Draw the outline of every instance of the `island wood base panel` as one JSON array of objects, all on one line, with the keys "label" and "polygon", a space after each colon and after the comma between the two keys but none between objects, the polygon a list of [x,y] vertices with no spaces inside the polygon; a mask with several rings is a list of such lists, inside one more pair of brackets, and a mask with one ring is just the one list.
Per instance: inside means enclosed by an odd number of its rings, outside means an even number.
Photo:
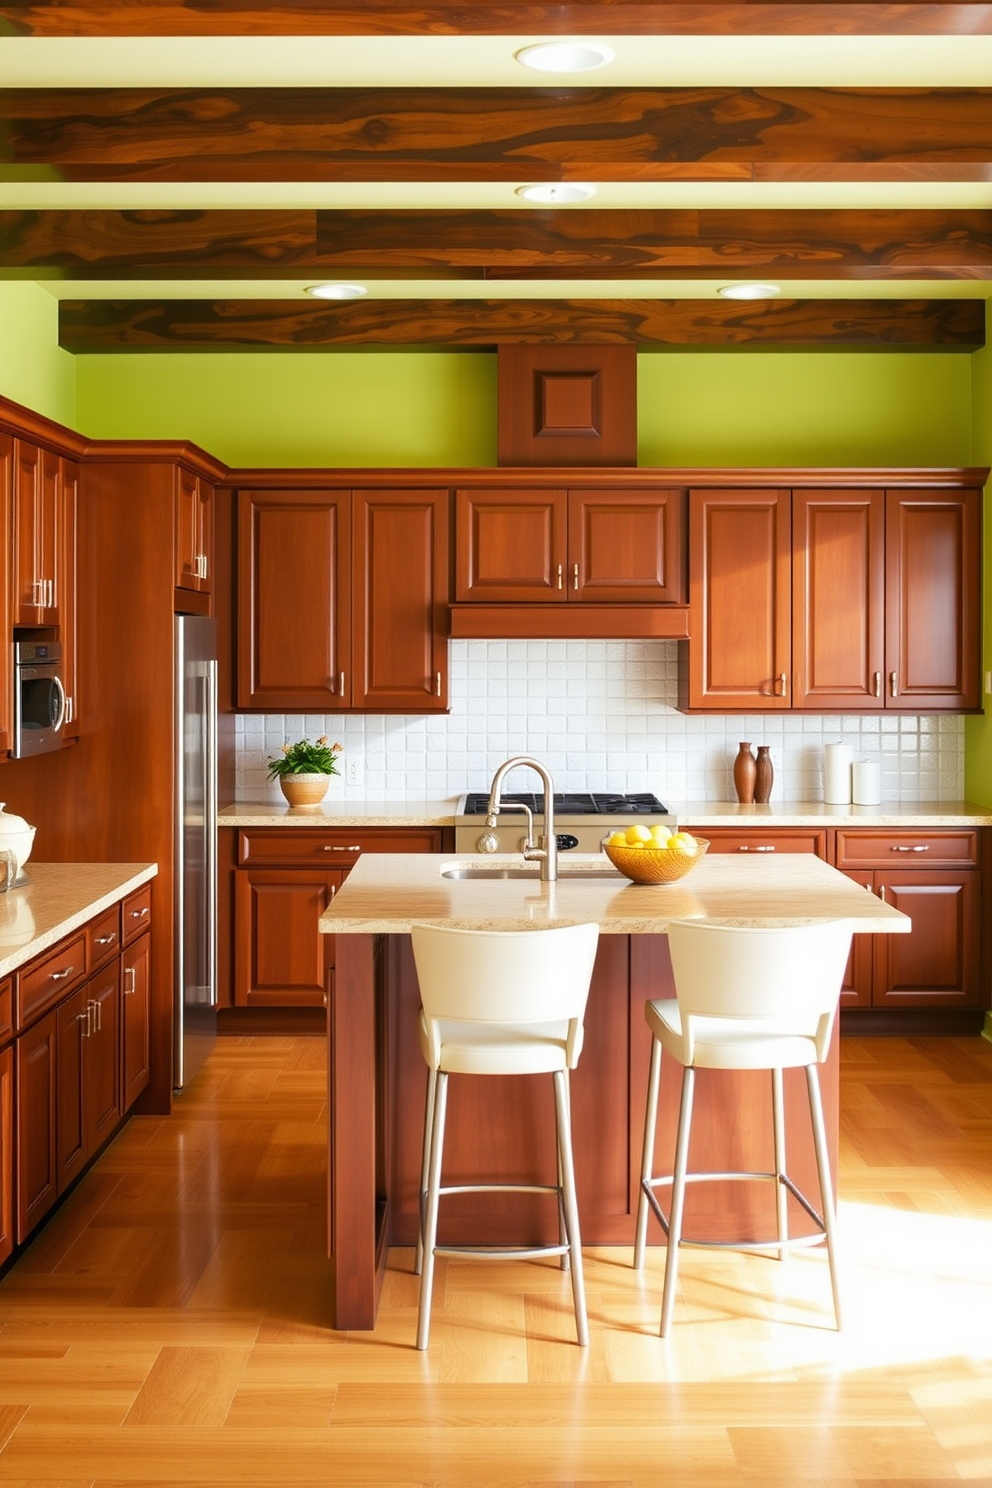
[{"label": "island wood base panel", "polygon": [[[415,1243],[426,1074],[417,1031],[419,996],[409,935],[373,936],[339,935],[329,1009],[329,1250],[332,1257],[335,1327],[373,1328],[389,1245]],[[587,1010],[585,1046],[573,1080],[573,1131],[583,1244],[632,1244],[636,1213],[650,1038],[642,1011],[646,998],[674,995],[666,936],[602,936]],[[549,1080],[452,1079],[444,1168],[446,1181],[554,1182],[553,1112]],[[694,1170],[741,1168],[766,1171],[772,1166],[770,1074],[700,1071],[690,1161]],[[558,1231],[553,1201],[530,1195],[464,1195],[441,1205],[441,1243],[490,1244],[549,1242]],[[768,1238],[775,1234],[774,1192],[770,1184],[725,1183],[694,1186],[687,1195],[686,1234],[712,1240]],[[789,1172],[818,1208],[819,1200],[804,1077],[794,1070],[785,1079]],[[657,1171],[671,1171],[682,1069],[664,1059],[657,1142]],[[837,1038],[822,1078],[832,1168],[836,1175],[838,1116]],[[790,1233],[810,1233],[809,1218],[790,1199]],[[662,1243],[660,1229],[652,1222],[650,1240]]]}]

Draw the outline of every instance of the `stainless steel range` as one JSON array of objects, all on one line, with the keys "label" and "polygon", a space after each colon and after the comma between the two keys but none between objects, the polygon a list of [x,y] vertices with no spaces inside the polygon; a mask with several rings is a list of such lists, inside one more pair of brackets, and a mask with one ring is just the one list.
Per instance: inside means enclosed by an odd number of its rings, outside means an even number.
[{"label": "stainless steel range", "polygon": [[[604,837],[617,828],[639,821],[676,826],[676,816],[652,793],[555,793],[553,797],[555,830],[559,851],[598,852]],[[529,824],[528,814],[543,821],[544,793],[508,793],[501,796],[500,811],[495,828],[485,826],[490,794],[486,792],[470,792],[459,799],[455,823],[455,851],[461,853],[473,853],[482,851],[521,852]],[[498,840],[496,848],[482,846],[482,837],[492,835]]]}]

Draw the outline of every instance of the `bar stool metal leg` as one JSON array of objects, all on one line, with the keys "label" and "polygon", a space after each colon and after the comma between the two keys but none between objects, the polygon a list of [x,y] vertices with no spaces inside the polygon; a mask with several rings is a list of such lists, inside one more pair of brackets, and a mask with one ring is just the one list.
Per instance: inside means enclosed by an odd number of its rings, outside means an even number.
[{"label": "bar stool metal leg", "polygon": [[423,1241],[424,1253],[420,1292],[418,1326],[416,1348],[424,1351],[428,1344],[433,1286],[445,1120],[448,1076],[444,1071],[437,1071],[427,1195],[426,1217]]},{"label": "bar stool metal leg", "polygon": [[424,1237],[430,1156],[432,1136],[435,1095],[436,1073],[432,1068],[428,1068],[428,1074],[425,1103],[424,1132],[418,1208],[419,1212],[417,1241],[414,1268],[414,1274],[421,1275],[424,1252]]},{"label": "bar stool metal leg", "polygon": [[644,1262],[649,1212],[647,1188],[653,1176],[654,1152],[660,1082],[662,1047],[658,1039],[652,1039],[642,1152],[641,1177],[635,1232],[634,1267],[641,1270]]},{"label": "bar stool metal leg", "polygon": [[683,1069],[682,1090],[672,1185],[672,1192],[660,1330],[660,1336],[667,1336],[673,1307],[678,1265],[678,1250],[681,1238],[688,1155],[691,1127],[695,1071],[690,1065]]},{"label": "bar stool metal leg", "polygon": [[579,1221],[575,1185],[570,1125],[570,1106],[566,1071],[557,1071],[553,1074],[565,1216],[569,1249],[571,1278],[578,1344],[588,1346],[589,1339]]},{"label": "bar stool metal leg", "polygon": [[818,1176],[820,1186],[824,1228],[836,1323],[839,1332],[842,1324],[838,1269],[835,1248],[835,1212],[828,1152],[817,1065],[810,1065],[805,1068]]}]

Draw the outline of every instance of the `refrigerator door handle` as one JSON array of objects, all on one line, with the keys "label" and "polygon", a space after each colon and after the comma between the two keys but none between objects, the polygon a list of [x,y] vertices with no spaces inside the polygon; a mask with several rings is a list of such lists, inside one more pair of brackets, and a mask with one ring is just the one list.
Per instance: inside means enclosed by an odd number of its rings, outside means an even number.
[{"label": "refrigerator door handle", "polygon": [[217,964],[217,843],[218,821],[217,775],[218,757],[217,734],[218,680],[218,664],[216,659],[210,659],[206,665],[205,685],[207,694],[204,727],[205,793],[205,878],[208,885],[206,927],[209,984],[209,1006],[218,1007]]}]

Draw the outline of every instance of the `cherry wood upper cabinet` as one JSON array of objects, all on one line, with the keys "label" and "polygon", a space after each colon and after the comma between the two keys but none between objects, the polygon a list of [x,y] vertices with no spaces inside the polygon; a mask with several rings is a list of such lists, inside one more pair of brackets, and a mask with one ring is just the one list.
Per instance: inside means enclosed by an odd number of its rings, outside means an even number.
[{"label": "cherry wood upper cabinet", "polygon": [[78,578],[76,540],[78,512],[79,467],[77,462],[61,457],[59,477],[61,514],[61,614],[60,637],[62,644],[63,679],[66,696],[66,717],[62,737],[67,740],[78,738],[80,729],[79,719],[80,713],[78,655]]},{"label": "cherry wood upper cabinet", "polygon": [[825,710],[879,710],[883,705],[885,594],[885,494],[881,489],[795,491],[793,495],[793,706]]},{"label": "cherry wood upper cabinet", "polygon": [[351,641],[350,628],[351,492],[322,489],[242,491],[238,494],[237,519],[238,584],[237,591],[237,702],[240,707],[281,711],[292,709],[329,712],[346,706],[343,693],[350,664]]},{"label": "cherry wood upper cabinet", "polygon": [[684,603],[684,489],[616,489],[604,488],[581,489],[526,488],[459,490],[456,494],[456,601],[461,602],[506,603]]},{"label": "cherry wood upper cabinet", "polygon": [[15,442],[12,436],[0,430],[0,613],[4,618],[4,627],[0,649],[0,755],[6,754],[12,744],[12,717],[13,703],[12,650],[7,620],[11,612],[10,593],[13,479]]},{"label": "cherry wood upper cabinet", "polygon": [[281,711],[332,712],[346,710],[430,712],[447,707],[448,497],[447,490],[245,490],[238,494],[238,570],[237,707]]},{"label": "cherry wood upper cabinet", "polygon": [[353,499],[353,652],[350,707],[370,711],[443,711],[447,705],[447,620],[449,552],[449,497],[446,489],[355,491]]},{"label": "cherry wood upper cabinet", "polygon": [[765,711],[791,708],[791,491],[782,489],[710,489],[690,493],[689,576],[691,627],[687,669],[681,668],[679,703],[683,707],[728,711]]},{"label": "cherry wood upper cabinet", "polygon": [[58,454],[18,438],[14,443],[13,525],[13,623],[21,625],[58,625],[61,619],[62,579],[60,461]]},{"label": "cherry wood upper cabinet", "polygon": [[525,488],[493,489],[457,490],[455,512],[456,548],[455,598],[457,602],[475,601],[493,603],[565,602],[565,566],[567,559],[567,492],[563,489]]},{"label": "cherry wood upper cabinet", "polygon": [[175,520],[176,588],[199,593],[210,594],[213,574],[214,490],[209,481],[183,466],[178,466],[176,472]]},{"label": "cherry wood upper cabinet", "polygon": [[886,568],[885,707],[917,712],[976,709],[981,706],[980,649],[981,583],[981,550],[980,491],[970,490],[889,490],[886,494]]}]

